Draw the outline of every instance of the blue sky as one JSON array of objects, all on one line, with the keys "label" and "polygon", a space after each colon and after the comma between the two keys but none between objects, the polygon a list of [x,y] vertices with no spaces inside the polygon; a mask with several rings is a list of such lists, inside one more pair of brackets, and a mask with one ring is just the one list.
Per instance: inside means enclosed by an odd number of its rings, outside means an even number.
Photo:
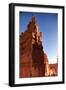
[{"label": "blue sky", "polygon": [[57,56],[58,42],[58,16],[55,12],[54,14],[52,13],[38,13],[32,12],[34,13],[30,12],[20,12],[19,17],[19,26],[20,32],[19,30],[20,33],[25,31],[27,29],[27,25],[32,18],[32,16],[35,16],[36,22],[39,27],[39,31],[42,32],[42,37],[43,43],[42,41],[44,51],[47,55],[49,60],[49,63],[53,63],[57,61]]}]

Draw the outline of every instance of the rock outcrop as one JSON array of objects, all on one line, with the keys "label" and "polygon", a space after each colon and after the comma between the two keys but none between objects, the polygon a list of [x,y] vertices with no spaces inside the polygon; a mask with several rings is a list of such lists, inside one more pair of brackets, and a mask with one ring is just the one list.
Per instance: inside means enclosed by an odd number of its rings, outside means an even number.
[{"label": "rock outcrop", "polygon": [[46,75],[47,77],[48,71],[48,59],[46,54],[44,53],[42,43],[42,32],[40,32],[37,24],[36,23],[35,17],[32,17],[32,19],[27,26],[27,30],[26,31],[21,33],[20,36],[20,71],[19,76],[20,78],[35,77],[42,77]]}]

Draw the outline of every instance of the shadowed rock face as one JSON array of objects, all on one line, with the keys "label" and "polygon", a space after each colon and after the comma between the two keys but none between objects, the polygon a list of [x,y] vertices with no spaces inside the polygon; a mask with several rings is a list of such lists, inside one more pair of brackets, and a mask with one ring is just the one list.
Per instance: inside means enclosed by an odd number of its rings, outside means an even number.
[{"label": "shadowed rock face", "polygon": [[32,64],[34,68],[38,68],[39,72],[39,76],[44,76],[45,71],[44,62],[44,54],[42,45],[38,45],[36,42],[33,46],[32,53]]}]

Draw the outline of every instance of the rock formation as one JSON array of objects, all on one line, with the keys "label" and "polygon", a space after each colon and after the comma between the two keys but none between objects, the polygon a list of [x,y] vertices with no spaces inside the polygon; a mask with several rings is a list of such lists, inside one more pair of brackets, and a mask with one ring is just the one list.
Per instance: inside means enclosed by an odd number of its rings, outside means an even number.
[{"label": "rock formation", "polygon": [[27,30],[26,31],[21,33],[20,36],[20,44],[19,42],[20,48],[20,69],[19,67],[20,71],[19,76],[20,78],[35,77],[41,77],[49,75],[48,74],[48,59],[46,54],[44,53],[42,43],[42,32],[40,32],[37,24],[36,23],[35,17],[33,15],[32,19],[27,26]]}]

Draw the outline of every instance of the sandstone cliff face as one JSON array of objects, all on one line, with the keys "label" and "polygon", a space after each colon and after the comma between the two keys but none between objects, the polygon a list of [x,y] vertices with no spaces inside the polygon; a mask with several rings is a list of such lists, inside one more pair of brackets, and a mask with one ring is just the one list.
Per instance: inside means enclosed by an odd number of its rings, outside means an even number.
[{"label": "sandstone cliff face", "polygon": [[35,77],[40,77],[45,76],[45,73],[47,76],[48,72],[47,74],[48,70],[47,71],[48,65],[47,67],[48,63],[48,59],[46,54],[44,53],[42,43],[42,32],[39,32],[39,30],[35,20],[35,17],[32,17],[32,19],[29,23],[27,27],[27,30],[25,32],[21,33],[20,38],[20,71],[19,76],[20,78]]}]

